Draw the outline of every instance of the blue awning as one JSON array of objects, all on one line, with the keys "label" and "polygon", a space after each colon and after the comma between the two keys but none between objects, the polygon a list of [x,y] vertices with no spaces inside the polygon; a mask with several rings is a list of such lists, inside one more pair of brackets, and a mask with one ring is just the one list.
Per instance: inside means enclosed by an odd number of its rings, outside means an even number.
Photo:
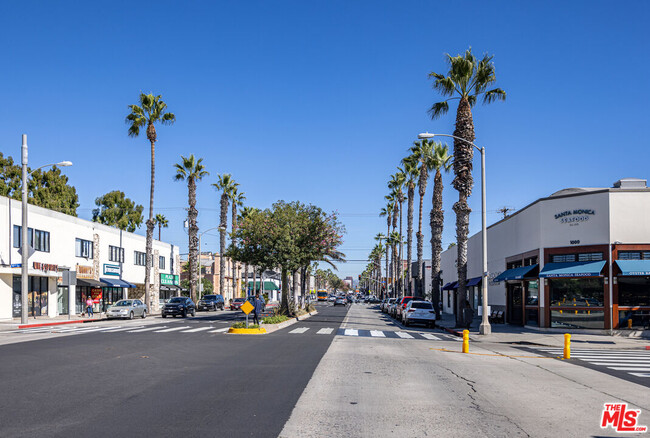
[{"label": "blue awning", "polygon": [[468,278],[466,285],[467,287],[474,286],[475,286],[481,283],[482,277],[477,277],[469,279]]},{"label": "blue awning", "polygon": [[125,281],[118,278],[107,278],[103,277],[105,278],[100,278],[101,282],[105,285],[105,287],[128,288],[133,288],[137,287],[135,285]]},{"label": "blue awning", "polygon": [[539,265],[535,264],[534,265],[524,266],[507,270],[501,273],[501,274],[494,278],[493,282],[500,282],[506,280],[520,280],[524,278],[527,274]]},{"label": "blue awning", "polygon": [[442,287],[442,290],[451,290],[457,287],[457,282],[450,282],[446,284]]},{"label": "blue awning", "polygon": [[538,276],[541,278],[573,277],[593,277],[601,275],[601,271],[606,263],[606,261],[592,261],[588,262],[576,262],[550,263],[546,264]]},{"label": "blue awning", "polygon": [[650,260],[616,260],[616,263],[621,270],[621,276],[650,276]]}]

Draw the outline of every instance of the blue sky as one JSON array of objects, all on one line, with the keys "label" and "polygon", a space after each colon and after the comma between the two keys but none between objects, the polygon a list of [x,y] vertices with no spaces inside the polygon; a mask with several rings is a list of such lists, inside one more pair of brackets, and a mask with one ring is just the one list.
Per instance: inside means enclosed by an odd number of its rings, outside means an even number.
[{"label": "blue sky", "polygon": [[[471,46],[477,54],[493,53],[499,86],[508,92],[507,102],[475,107],[476,143],[487,149],[488,224],[497,221],[500,207],[518,208],[567,186],[609,186],[620,177],[648,177],[647,107],[650,94],[647,86],[650,4],[644,1],[502,2],[381,1],[111,2],[3,2],[0,15],[0,37],[2,43],[0,99],[0,152],[18,158],[21,134],[27,133],[31,166],[70,159],[75,165],[65,171],[80,195],[79,217],[90,218],[95,198],[116,188],[146,207],[149,187],[149,150],[146,138],[128,138],[124,117],[140,91],[160,93],[178,118],[175,126],[158,128],[155,210],[168,216],[171,226],[163,231],[163,239],[187,248],[187,236],[182,228],[187,200],[186,185],[173,181],[173,164],[189,153],[203,158],[210,174],[198,188],[199,227],[205,229],[218,225],[219,196],[211,185],[220,173],[231,173],[247,196],[247,205],[264,208],[279,200],[299,200],[339,212],[348,232],[342,249],[352,261],[366,258],[377,232],[385,232],[385,220],[377,216],[387,192],[386,182],[420,131],[453,133],[454,113],[432,122],[425,111],[439,99],[426,76],[431,71],[446,72],[444,53],[456,54]],[[451,175],[446,175],[444,247],[455,240],[452,207],[456,194],[450,186]],[[480,185],[472,197],[471,233],[480,230]],[[352,262],[340,266],[339,275],[357,275],[366,263]],[[203,239],[203,251],[219,249],[216,233],[208,232]],[[428,188],[424,217],[428,217],[432,187]],[[478,155],[474,181],[480,182]]]}]

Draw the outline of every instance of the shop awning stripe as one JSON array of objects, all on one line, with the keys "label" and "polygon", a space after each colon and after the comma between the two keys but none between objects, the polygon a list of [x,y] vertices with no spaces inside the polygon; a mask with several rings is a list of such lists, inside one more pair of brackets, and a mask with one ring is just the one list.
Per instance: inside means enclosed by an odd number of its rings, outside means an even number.
[{"label": "shop awning stripe", "polygon": [[103,284],[101,285],[104,287],[128,288],[135,288],[136,286],[126,281],[122,280],[118,278],[110,278],[102,277],[100,279]]},{"label": "shop awning stripe", "polygon": [[75,281],[77,281],[77,286],[87,287],[98,288],[104,287],[104,285],[102,282],[92,279],[79,279],[79,278]]},{"label": "shop awning stripe", "polygon": [[539,275],[540,278],[583,277],[591,277],[600,276],[602,270],[606,263],[606,261],[592,261],[590,262],[576,262],[554,263],[549,263],[545,265]]},{"label": "shop awning stripe", "polygon": [[503,272],[499,275],[492,281],[497,282],[508,280],[520,280],[524,278],[527,274],[538,266],[538,264],[533,264],[535,265],[524,266],[507,270]]},{"label": "shop awning stripe", "polygon": [[650,276],[650,260],[616,260],[616,265],[617,264],[621,271],[621,276]]},{"label": "shop awning stripe", "polygon": [[446,283],[442,288],[442,290],[452,290],[456,288],[457,286],[457,282],[448,282],[450,283]]}]

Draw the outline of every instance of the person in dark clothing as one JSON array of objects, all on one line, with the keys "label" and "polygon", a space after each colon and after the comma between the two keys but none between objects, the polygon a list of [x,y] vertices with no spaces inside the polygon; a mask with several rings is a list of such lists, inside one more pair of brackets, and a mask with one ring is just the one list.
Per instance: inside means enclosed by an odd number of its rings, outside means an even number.
[{"label": "person in dark clothing", "polygon": [[468,301],[465,301],[465,306],[463,310],[463,321],[466,328],[469,329],[471,325],[473,318],[473,310],[470,305]]},{"label": "person in dark clothing", "polygon": [[255,297],[253,304],[254,307],[253,312],[253,323],[259,325],[259,317],[264,310],[265,304],[264,300],[260,296],[258,293]]}]

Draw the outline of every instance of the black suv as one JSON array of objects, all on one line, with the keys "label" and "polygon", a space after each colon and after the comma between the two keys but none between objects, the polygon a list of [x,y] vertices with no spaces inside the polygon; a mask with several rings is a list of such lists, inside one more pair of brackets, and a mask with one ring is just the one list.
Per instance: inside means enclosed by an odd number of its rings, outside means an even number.
[{"label": "black suv", "polygon": [[202,299],[198,301],[197,306],[197,310],[200,311],[206,310],[207,311],[213,310],[216,311],[217,309],[224,310],[225,304],[223,297],[219,294],[213,294],[209,295],[204,295]]},{"label": "black suv", "polygon": [[195,316],[196,312],[196,307],[194,303],[190,298],[184,297],[173,297],[165,305],[162,310],[162,317],[164,318],[168,315],[172,315],[175,317],[179,315],[186,317],[189,315]]}]

